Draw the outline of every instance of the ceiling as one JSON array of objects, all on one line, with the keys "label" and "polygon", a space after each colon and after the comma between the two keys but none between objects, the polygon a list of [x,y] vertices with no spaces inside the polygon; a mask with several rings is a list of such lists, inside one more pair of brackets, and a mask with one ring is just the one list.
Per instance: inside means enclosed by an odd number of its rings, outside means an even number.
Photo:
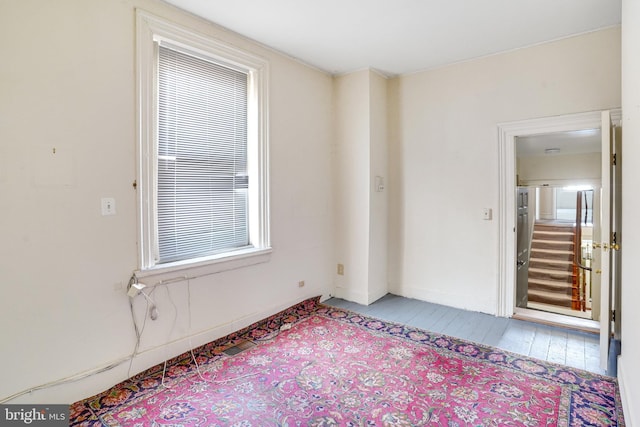
[{"label": "ceiling", "polygon": [[[578,131],[560,132],[527,136],[521,136],[516,138],[516,153],[517,157],[529,157],[593,153],[597,153],[601,152],[601,129],[587,129]],[[555,152],[544,153],[548,149]]]},{"label": "ceiling", "polygon": [[362,69],[371,68],[390,76],[410,73],[541,43],[620,24],[621,20],[621,0],[322,0],[164,0],[174,5],[332,74],[342,74]]}]

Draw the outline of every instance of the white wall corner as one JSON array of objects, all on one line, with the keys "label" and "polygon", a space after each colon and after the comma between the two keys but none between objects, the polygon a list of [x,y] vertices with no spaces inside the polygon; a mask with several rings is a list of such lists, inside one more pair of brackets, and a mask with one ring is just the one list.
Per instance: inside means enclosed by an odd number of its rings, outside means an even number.
[{"label": "white wall corner", "polygon": [[369,305],[369,299],[367,294],[350,288],[340,287],[336,286],[335,291],[335,296],[338,298],[357,303],[363,305]]},{"label": "white wall corner", "polygon": [[376,192],[373,184],[376,174],[385,178],[388,174],[387,96],[387,80],[369,69],[334,78],[335,127],[334,174],[334,202],[336,261],[343,264],[350,274],[343,277],[335,276],[335,296],[366,305],[385,295],[388,290],[388,230],[388,197],[386,191]]}]

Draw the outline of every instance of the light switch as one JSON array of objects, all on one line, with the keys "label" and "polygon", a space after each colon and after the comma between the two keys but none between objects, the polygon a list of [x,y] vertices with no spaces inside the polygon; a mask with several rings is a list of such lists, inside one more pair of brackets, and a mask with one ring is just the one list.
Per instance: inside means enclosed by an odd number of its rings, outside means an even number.
[{"label": "light switch", "polygon": [[101,211],[103,216],[114,215],[116,214],[116,210],[115,199],[113,198],[102,198],[101,201]]}]

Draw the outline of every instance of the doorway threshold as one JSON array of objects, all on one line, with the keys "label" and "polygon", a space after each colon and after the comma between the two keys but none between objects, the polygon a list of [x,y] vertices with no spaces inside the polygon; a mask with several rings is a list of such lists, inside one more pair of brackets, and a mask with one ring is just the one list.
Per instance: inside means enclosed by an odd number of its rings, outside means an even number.
[{"label": "doorway threshold", "polygon": [[515,319],[544,324],[552,326],[557,326],[590,333],[599,334],[600,330],[600,325],[599,321],[574,317],[555,313],[543,312],[542,311],[516,307],[514,310],[513,318]]},{"label": "doorway threshold", "polygon": [[534,310],[546,312],[550,313],[554,313],[563,315],[592,320],[592,315],[591,310],[585,311],[574,310],[569,308],[556,306],[548,304],[532,302],[528,302],[526,308]]}]

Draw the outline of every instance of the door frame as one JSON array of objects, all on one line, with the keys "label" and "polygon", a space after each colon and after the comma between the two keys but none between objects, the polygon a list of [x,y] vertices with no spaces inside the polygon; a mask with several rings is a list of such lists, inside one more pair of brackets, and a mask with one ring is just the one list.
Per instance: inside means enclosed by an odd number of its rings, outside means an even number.
[{"label": "door frame", "polygon": [[[502,123],[498,124],[499,180],[499,190],[498,225],[499,229],[498,250],[498,278],[496,315],[502,317],[510,317],[514,314],[516,299],[516,204],[516,137],[540,134],[601,128],[601,110],[588,112]],[[617,126],[621,124],[622,113],[620,109],[610,109],[612,122]]]}]

